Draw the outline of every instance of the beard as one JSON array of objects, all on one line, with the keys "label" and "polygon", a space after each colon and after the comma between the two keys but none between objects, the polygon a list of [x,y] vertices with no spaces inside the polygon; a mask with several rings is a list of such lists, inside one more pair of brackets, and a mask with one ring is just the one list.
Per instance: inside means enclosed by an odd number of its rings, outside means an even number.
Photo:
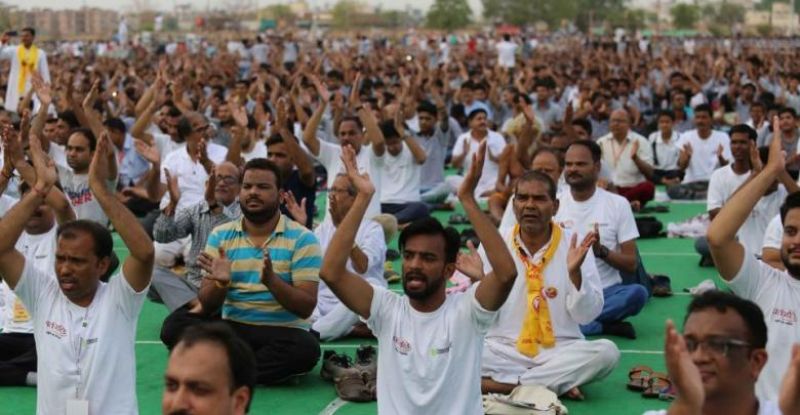
[{"label": "beard", "polygon": [[[444,278],[439,278],[431,280],[424,275],[423,274],[414,272],[414,273],[405,274],[403,277],[403,288],[405,295],[414,300],[421,301],[430,297],[442,287],[444,283]],[[408,287],[409,278],[411,278],[424,281],[425,285],[423,289],[419,291],[410,291]]]},{"label": "beard", "polygon": [[265,203],[263,207],[259,209],[249,209],[246,205],[246,201],[240,201],[240,206],[243,216],[249,221],[256,224],[263,224],[268,222],[274,218],[279,208],[278,202],[270,203]]},{"label": "beard", "polygon": [[791,263],[788,253],[787,253],[782,250],[781,253],[781,260],[787,271],[794,279],[800,279],[800,264],[795,264]]}]

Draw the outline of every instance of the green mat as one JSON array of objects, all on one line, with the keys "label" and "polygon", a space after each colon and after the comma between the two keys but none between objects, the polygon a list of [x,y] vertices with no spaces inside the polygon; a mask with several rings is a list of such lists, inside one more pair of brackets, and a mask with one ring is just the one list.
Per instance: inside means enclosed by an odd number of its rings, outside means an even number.
[{"label": "green mat", "polygon": [[[636,326],[638,340],[612,339],[622,351],[620,364],[607,379],[581,388],[588,399],[583,402],[564,401],[572,415],[613,415],[641,414],[644,410],[666,408],[667,404],[656,400],[646,400],[625,388],[628,369],[634,365],[645,364],[657,370],[664,370],[663,355],[663,331],[665,318],[682,321],[685,308],[691,298],[681,291],[707,278],[717,278],[712,268],[699,268],[692,240],[670,239],[641,239],[638,244],[648,272],[670,275],[676,296],[651,299],[641,314],[629,320]],[[332,386],[319,378],[317,366],[315,371],[301,379],[297,385],[265,388],[257,388],[251,410],[253,414],[293,415],[302,414],[317,414],[337,406],[336,414],[373,414],[377,411],[375,403],[359,404],[338,402]],[[167,314],[164,306],[147,301],[139,320],[136,349],[137,357],[137,386],[140,414],[159,414],[163,387],[163,375],[168,353],[158,339],[161,323]],[[0,393],[0,415],[35,414],[35,388],[1,388]],[[671,213],[655,214],[665,224],[686,219],[705,210],[705,203],[670,204]],[[340,341],[323,344],[323,350],[332,349],[353,354],[360,341]],[[115,234],[115,250],[122,259],[128,252]],[[436,212],[435,216],[445,223],[451,212]],[[324,208],[324,194],[317,199],[320,213]],[[394,269],[399,270],[399,262],[395,262]],[[396,239],[391,245],[396,247]]]}]

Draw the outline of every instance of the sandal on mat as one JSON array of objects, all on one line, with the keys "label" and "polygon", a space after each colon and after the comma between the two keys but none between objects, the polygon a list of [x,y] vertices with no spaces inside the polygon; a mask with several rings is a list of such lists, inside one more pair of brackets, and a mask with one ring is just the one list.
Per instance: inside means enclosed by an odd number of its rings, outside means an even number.
[{"label": "sandal on mat", "polygon": [[373,395],[365,383],[361,373],[357,370],[352,370],[343,375],[335,380],[335,389],[337,394],[342,400],[354,402],[368,402],[373,400]]},{"label": "sandal on mat", "polygon": [[663,390],[659,393],[659,399],[665,401],[672,401],[676,399],[677,395],[677,390],[674,385],[670,384],[670,385],[667,389]]},{"label": "sandal on mat", "polygon": [[659,372],[655,372],[650,375],[647,388],[642,392],[642,396],[646,398],[659,398],[662,391],[667,390],[673,385],[671,381],[666,373]]},{"label": "sandal on mat", "polygon": [[629,390],[640,391],[644,391],[647,387],[648,382],[651,375],[654,372],[653,369],[648,366],[643,365],[639,365],[630,369],[628,374],[629,378],[629,382],[627,383],[627,387]]}]

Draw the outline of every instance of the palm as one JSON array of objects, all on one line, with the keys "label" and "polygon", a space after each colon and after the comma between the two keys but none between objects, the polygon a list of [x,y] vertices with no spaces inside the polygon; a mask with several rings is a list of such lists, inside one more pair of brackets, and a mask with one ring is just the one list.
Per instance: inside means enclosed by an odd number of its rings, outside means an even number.
[{"label": "palm", "polygon": [[247,114],[243,107],[232,106],[232,114],[237,125],[242,127],[246,127],[248,123]]},{"label": "palm", "polygon": [[134,144],[137,152],[146,160],[152,163],[156,163],[160,161],[160,155],[158,149],[154,146],[149,145],[142,140],[136,139]]},{"label": "palm", "polygon": [[667,325],[667,332],[665,344],[665,358],[668,372],[676,387],[681,400],[695,408],[699,408],[703,405],[705,398],[704,388],[699,370],[693,361],[687,349],[685,341],[682,336],[678,334],[672,322],[668,320]]},{"label": "palm", "polygon": [[580,245],[577,244],[577,234],[573,234],[569,249],[567,255],[567,264],[569,273],[577,272],[583,263],[588,252],[592,247],[595,241],[596,237],[594,233],[589,233],[584,239]]},{"label": "palm", "polygon": [[37,181],[43,184],[47,189],[54,184],[58,178],[53,161],[43,152],[40,141],[37,136],[33,135],[30,138],[30,150],[32,162],[37,175]]},{"label": "palm", "polygon": [[213,259],[211,266],[211,271],[212,279],[222,282],[229,282],[231,279],[231,261],[224,255]]},{"label": "palm", "polygon": [[473,281],[481,280],[484,275],[483,268],[483,263],[479,255],[475,253],[459,253],[456,262],[456,269],[460,272],[468,277]]},{"label": "palm", "polygon": [[473,154],[473,160],[468,172],[461,184],[458,193],[459,197],[470,197],[474,196],[474,192],[481,177],[486,154],[486,142],[485,140],[480,143],[477,153]]}]

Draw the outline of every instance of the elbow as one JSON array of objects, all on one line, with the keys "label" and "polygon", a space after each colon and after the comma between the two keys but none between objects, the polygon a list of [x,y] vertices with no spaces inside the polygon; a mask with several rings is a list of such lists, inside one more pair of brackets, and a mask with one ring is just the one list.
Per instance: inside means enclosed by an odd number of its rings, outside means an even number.
[{"label": "elbow", "polygon": [[[500,273],[499,276],[500,280],[505,284],[509,284],[509,285],[513,284],[516,279],[518,275],[516,267],[511,267],[511,268]],[[513,260],[509,263],[514,264]]]}]

